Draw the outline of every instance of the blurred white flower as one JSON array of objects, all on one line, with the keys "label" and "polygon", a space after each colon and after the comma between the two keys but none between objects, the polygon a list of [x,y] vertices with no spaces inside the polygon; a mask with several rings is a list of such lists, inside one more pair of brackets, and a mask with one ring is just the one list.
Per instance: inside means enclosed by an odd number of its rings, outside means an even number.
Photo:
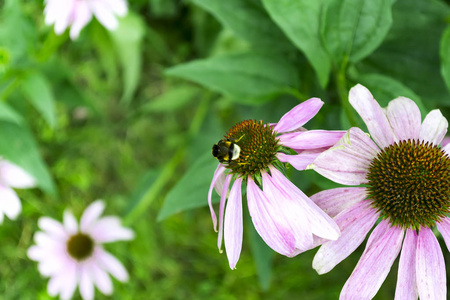
[{"label": "blurred white flower", "polygon": [[35,179],[25,171],[21,168],[5,160],[0,160],[0,224],[2,223],[5,215],[9,218],[13,220],[18,216],[22,208],[21,203],[19,198],[15,192],[12,188],[30,188],[36,185]]},{"label": "blurred white flower", "polygon": [[72,40],[77,39],[81,30],[91,19],[93,14],[101,24],[109,30],[117,29],[118,23],[116,16],[122,17],[126,15],[128,10],[126,0],[45,0],[45,7],[44,11],[45,17],[45,22],[48,26],[54,24],[55,33],[59,35],[63,33],[67,27],[71,27],[70,36]]},{"label": "blurred white flower", "polygon": [[44,276],[50,278],[47,288],[49,295],[54,296],[59,294],[61,299],[70,299],[78,285],[82,299],[94,299],[94,285],[105,295],[112,295],[113,287],[109,273],[118,280],[124,282],[128,280],[128,273],[119,260],[103,249],[102,244],[122,240],[130,240],[134,238],[134,232],[130,229],[123,227],[119,218],[114,216],[100,217],[105,207],[103,201],[97,200],[87,207],[82,216],[79,224],[71,212],[65,210],[62,224],[51,218],[43,217],[39,219],[39,226],[42,231],[38,231],[34,237],[36,244],[28,248],[28,256],[33,260],[38,261],[39,272]]}]

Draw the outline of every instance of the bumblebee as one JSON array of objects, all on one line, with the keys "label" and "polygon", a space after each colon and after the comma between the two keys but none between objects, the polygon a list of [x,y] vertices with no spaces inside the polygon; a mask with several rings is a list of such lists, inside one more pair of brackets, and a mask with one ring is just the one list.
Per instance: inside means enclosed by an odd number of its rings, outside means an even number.
[{"label": "bumblebee", "polygon": [[240,154],[241,148],[235,143],[238,142],[234,139],[226,138],[228,139],[224,139],[220,140],[217,144],[213,145],[212,150],[212,155],[218,159],[220,163],[229,164],[234,160],[238,159]]}]

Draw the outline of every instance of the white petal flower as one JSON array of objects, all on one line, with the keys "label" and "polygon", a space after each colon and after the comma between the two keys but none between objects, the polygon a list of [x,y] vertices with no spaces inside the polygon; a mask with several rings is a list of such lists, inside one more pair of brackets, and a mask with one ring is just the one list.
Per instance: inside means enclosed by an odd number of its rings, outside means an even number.
[{"label": "white petal flower", "polygon": [[80,226],[71,211],[65,210],[64,215],[64,220],[63,224],[45,216],[39,220],[39,226],[42,231],[37,232],[34,237],[36,245],[31,246],[28,250],[29,258],[38,262],[38,269],[42,275],[50,278],[47,288],[49,295],[54,296],[59,295],[61,299],[70,299],[78,285],[82,299],[93,299],[95,286],[105,295],[111,295],[113,291],[110,275],[122,282],[128,281],[128,273],[120,262],[103,248],[102,244],[104,243],[122,240],[130,240],[134,238],[134,231],[122,226],[118,217],[111,216],[101,217],[104,207],[103,201],[97,200],[86,208],[81,218]]}]

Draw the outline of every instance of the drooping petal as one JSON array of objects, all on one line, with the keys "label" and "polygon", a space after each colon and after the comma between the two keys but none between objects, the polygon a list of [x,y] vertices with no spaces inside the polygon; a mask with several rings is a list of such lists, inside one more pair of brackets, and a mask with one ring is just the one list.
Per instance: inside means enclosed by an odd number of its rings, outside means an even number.
[{"label": "drooping petal", "polygon": [[0,182],[7,186],[15,188],[30,188],[36,186],[36,181],[31,175],[21,168],[7,161],[4,160],[0,162]]},{"label": "drooping petal", "polygon": [[107,272],[100,268],[96,263],[92,263],[90,266],[90,271],[93,276],[92,277],[94,284],[103,294],[107,295],[111,295],[113,291],[113,287],[111,279]]},{"label": "drooping petal", "polygon": [[448,122],[447,120],[438,109],[436,109],[429,112],[425,118],[423,122],[421,127],[419,139],[421,140],[428,141],[435,145],[440,144],[444,137],[447,131],[448,126]]},{"label": "drooping petal", "polygon": [[121,219],[115,216],[108,216],[102,218],[93,225],[89,230],[85,232],[90,234],[94,240],[98,243],[106,243],[118,241],[123,240],[130,240],[134,238],[134,233],[131,229],[123,227],[121,223]]},{"label": "drooping petal", "polygon": [[93,275],[85,264],[82,264],[79,269],[79,287],[80,293],[83,299],[94,299],[94,282]]},{"label": "drooping petal", "polygon": [[386,114],[395,136],[397,141],[412,139],[417,139],[419,136],[421,125],[421,114],[419,109],[416,103],[410,99],[403,97],[399,97],[389,102]]},{"label": "drooping petal", "polygon": [[221,253],[222,251],[221,247],[222,249],[223,229],[223,222],[225,205],[228,195],[229,186],[231,181],[232,175],[228,174],[225,180],[224,187],[222,191],[220,202],[219,213],[219,221],[218,242],[218,248]]},{"label": "drooping petal", "polygon": [[408,229],[405,236],[399,262],[397,281],[396,289],[395,294],[395,299],[398,300],[412,299],[415,300],[418,298],[418,293],[416,277],[416,259],[417,237],[415,230]]},{"label": "drooping petal", "polygon": [[330,147],[339,141],[346,132],[344,131],[338,131],[316,130],[311,130],[303,132],[294,132],[282,134],[279,138],[282,145],[293,149],[314,149],[326,147]]},{"label": "drooping petal", "polygon": [[212,219],[213,223],[214,230],[217,232],[217,219],[212,203],[212,191],[216,184],[218,180],[224,173],[226,169],[220,164],[219,164],[214,173],[213,177],[208,193],[208,202]]},{"label": "drooping petal", "polygon": [[85,232],[89,230],[89,229],[97,220],[103,212],[105,207],[105,203],[101,200],[97,200],[89,205],[84,211],[80,221],[80,227],[81,231]]},{"label": "drooping petal", "polygon": [[78,1],[77,4],[77,8],[75,12],[74,13],[74,18],[70,31],[70,38],[73,40],[77,39],[79,35],[81,30],[91,21],[93,15],[91,10],[90,9],[87,1]]},{"label": "drooping petal", "polygon": [[378,103],[367,88],[359,84],[358,84],[349,91],[349,102],[359,114],[365,123],[374,141],[380,148],[384,148],[394,143],[394,133],[384,112]]},{"label": "drooping petal", "polygon": [[231,269],[234,269],[239,258],[242,249],[243,229],[242,195],[241,187],[242,183],[242,178],[237,178],[234,183],[231,189],[227,204],[225,213],[224,236],[224,240],[226,252],[228,258],[229,264]]},{"label": "drooping petal", "polygon": [[61,299],[71,299],[73,294],[74,293],[77,286],[78,280],[76,265],[74,264],[66,264],[65,269],[61,285],[60,295]]},{"label": "drooping petal", "polygon": [[54,297],[59,294],[63,287],[63,284],[65,275],[63,274],[57,274],[59,275],[52,276],[49,281],[47,287],[47,292],[50,296]]},{"label": "drooping petal", "polygon": [[367,243],[366,248],[354,270],[342,289],[340,299],[372,299],[375,295],[384,281],[394,261],[398,255],[401,248],[404,232],[400,227],[392,227],[387,220],[383,220],[376,227],[372,233]]},{"label": "drooping petal", "polygon": [[355,204],[335,217],[335,220],[341,230],[341,236],[335,241],[330,241],[323,244],[315,255],[313,262],[313,267],[320,275],[328,272],[334,268],[339,263],[351,254],[364,240],[367,234],[373,226],[378,218],[378,214],[371,206],[370,200],[366,200]]},{"label": "drooping petal", "polygon": [[53,12],[57,15],[54,19],[54,28],[55,32],[57,35],[62,34],[71,23],[72,19],[71,18],[72,12],[73,14],[74,4],[75,0],[69,0],[64,2],[60,1],[61,3],[62,4],[58,5],[57,11]]},{"label": "drooping petal", "polygon": [[63,221],[64,227],[66,231],[69,235],[76,234],[74,233],[78,232],[78,225],[77,221],[71,211],[66,209],[63,214]]},{"label": "drooping petal", "polygon": [[15,192],[11,188],[1,185],[0,186],[0,213],[4,213],[5,214],[12,220],[16,219],[17,217],[20,213],[22,208],[20,200]]},{"label": "drooping petal", "polygon": [[438,231],[439,231],[444,239],[446,245],[448,250],[450,251],[450,218],[446,217],[447,218],[443,218],[441,221],[436,223]]},{"label": "drooping petal", "polygon": [[419,234],[417,243],[416,262],[417,281],[419,297],[422,300],[428,299],[443,300],[447,299],[446,293],[447,295],[446,275],[444,258],[438,242],[432,231],[428,227],[424,227],[419,230]]},{"label": "drooping petal", "polygon": [[270,247],[277,252],[284,255],[289,256],[295,251],[295,239],[289,228],[280,223],[276,222],[276,220],[282,222],[282,216],[278,209],[269,212],[265,206],[268,202],[268,199],[255,183],[251,177],[249,177],[247,183],[247,199],[249,211],[251,217],[256,230],[261,237],[266,243]]},{"label": "drooping petal", "polygon": [[376,156],[379,150],[375,144],[363,131],[358,128],[351,128],[348,132],[337,144],[317,157],[312,166],[314,170],[323,176],[338,183],[348,185],[358,185],[367,182],[366,176],[371,162]]},{"label": "drooping petal", "polygon": [[322,191],[311,196],[310,199],[318,206],[327,214],[331,217],[334,217],[341,212],[357,203],[361,202],[367,198],[367,192],[366,188],[362,187],[351,187],[347,188],[338,188],[326,190]]},{"label": "drooping petal", "polygon": [[307,166],[311,164],[320,154],[322,152],[302,153],[295,155],[289,155],[279,152],[276,156],[279,161],[291,164],[295,169],[300,170],[305,170]]},{"label": "drooping petal", "polygon": [[280,133],[293,131],[297,129],[302,126],[315,116],[322,106],[324,102],[317,98],[311,98],[296,106],[284,115],[280,120],[274,127],[274,131]]},{"label": "drooping petal", "polygon": [[125,268],[119,260],[108,252],[101,248],[97,247],[95,250],[95,256],[96,260],[103,269],[110,273],[113,277],[122,282],[127,281],[129,277],[127,272]]},{"label": "drooping petal", "polygon": [[283,224],[284,227],[289,228],[295,239],[295,246],[297,249],[305,251],[311,249],[313,242],[312,230],[311,228],[312,224],[309,223],[304,210],[300,203],[301,199],[296,199],[296,195],[289,195],[289,191],[285,189],[285,186],[276,177],[280,175],[271,171],[273,177],[269,176],[266,171],[262,172],[263,188],[263,192],[266,197],[267,201],[266,209],[270,212],[276,209],[279,211],[280,215],[276,221]]}]

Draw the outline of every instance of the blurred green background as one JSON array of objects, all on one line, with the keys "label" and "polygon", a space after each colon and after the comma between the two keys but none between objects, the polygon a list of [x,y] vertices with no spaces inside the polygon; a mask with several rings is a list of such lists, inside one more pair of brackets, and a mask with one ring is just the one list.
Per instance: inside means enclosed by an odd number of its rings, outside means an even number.
[{"label": "blurred green background", "polygon": [[[0,299],[49,299],[46,290],[47,280],[40,276],[34,263],[25,256],[41,215],[61,220],[64,209],[70,208],[78,218],[86,206],[96,199],[104,199],[107,204],[106,213],[122,216],[125,224],[136,231],[135,241],[106,245],[126,266],[130,274],[130,282],[123,284],[115,282],[113,299],[336,299],[364,249],[365,244],[328,274],[320,276],[310,267],[316,249],[289,259],[269,250],[255,233],[247,212],[244,221],[244,245],[236,270],[230,270],[225,253],[219,253],[207,203],[207,191],[217,162],[210,154],[210,149],[235,123],[247,118],[275,122],[293,106],[313,96],[320,98],[326,103],[317,116],[307,124],[308,128],[347,129],[352,125],[364,126],[347,102],[348,89],[358,82],[366,85],[383,105],[400,95],[412,98],[420,107],[423,114],[438,107],[446,117],[450,115],[450,102],[447,88],[450,77],[450,34],[447,25],[450,14],[449,1],[341,1],[318,1],[326,9],[317,10],[306,5],[307,1],[213,0],[129,0],[129,12],[115,32],[109,32],[94,19],[84,28],[76,41],[70,41],[67,30],[61,37],[54,34],[53,27],[44,25],[44,2],[32,0],[0,0],[0,155],[23,167],[39,179],[39,189],[18,191],[24,210],[15,222],[6,218],[1,228]],[[372,37],[345,44],[345,31],[339,40],[333,25],[339,10],[348,19],[373,16],[378,21],[372,24],[369,17],[353,34]],[[311,171],[295,172],[291,179],[309,195],[334,185]],[[396,262],[375,299],[394,299],[397,266]],[[445,260],[449,260],[449,254],[441,238]],[[295,1],[297,6],[290,11],[285,9]],[[310,24],[317,32],[306,32]],[[97,291],[98,299],[108,299]]]}]

